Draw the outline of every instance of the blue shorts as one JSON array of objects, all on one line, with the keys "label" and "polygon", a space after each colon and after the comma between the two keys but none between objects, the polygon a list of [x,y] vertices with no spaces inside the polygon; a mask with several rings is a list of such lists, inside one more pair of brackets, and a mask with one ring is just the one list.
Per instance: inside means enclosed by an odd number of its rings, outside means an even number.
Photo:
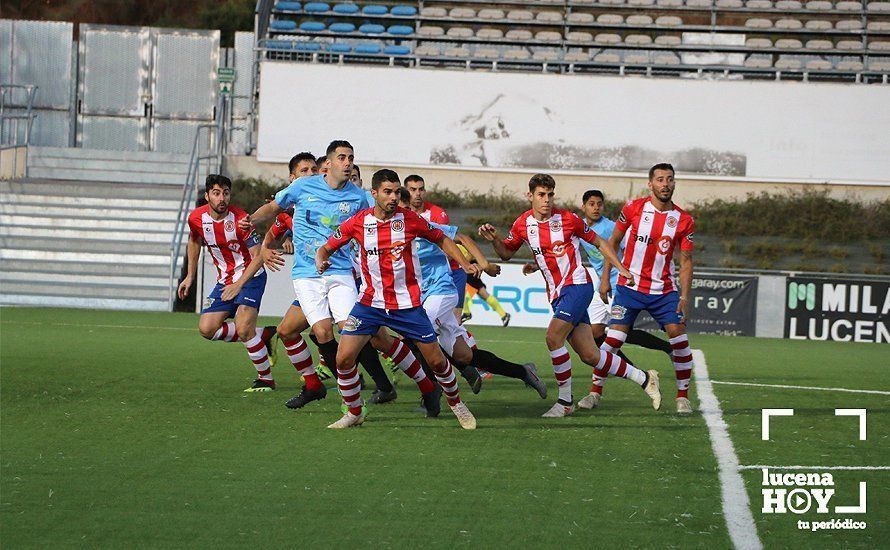
[{"label": "blue shorts", "polygon": [[244,285],[240,292],[233,300],[227,301],[222,301],[221,296],[225,285],[217,283],[206,299],[204,308],[200,314],[220,312],[225,311],[229,313],[229,317],[233,316],[240,305],[251,307],[259,310],[266,283],[267,276],[264,271],[262,274],[254,277]]},{"label": "blue shorts", "polygon": [[423,307],[418,307],[400,310],[386,310],[367,306],[361,303],[356,303],[345,322],[340,334],[347,335],[375,335],[381,327],[388,327],[409,339],[423,343],[435,342],[437,338],[436,332]]},{"label": "blue shorts", "polygon": [[297,308],[301,307],[299,300],[296,300],[296,299],[292,302],[292,306],[299,307]]},{"label": "blue shorts", "polygon": [[466,272],[461,268],[451,270],[451,276],[458,293],[458,298],[457,307],[463,308],[464,304],[466,290],[467,276]]},{"label": "blue shorts", "polygon": [[565,321],[574,326],[584,323],[589,325],[590,321],[587,310],[593,297],[593,286],[591,282],[579,285],[569,285],[564,287],[561,291],[557,299],[551,303],[555,318]]},{"label": "blue shorts", "polygon": [[669,324],[683,324],[683,320],[677,310],[679,303],[679,294],[676,290],[665,294],[646,294],[620,285],[616,287],[612,303],[610,325],[619,325],[632,327],[639,313],[645,309],[662,327]]}]

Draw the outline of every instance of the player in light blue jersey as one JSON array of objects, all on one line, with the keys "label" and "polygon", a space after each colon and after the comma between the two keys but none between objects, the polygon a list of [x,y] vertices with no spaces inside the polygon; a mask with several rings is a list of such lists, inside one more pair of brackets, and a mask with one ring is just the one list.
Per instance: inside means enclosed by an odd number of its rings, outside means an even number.
[{"label": "player in light blue jersey", "polygon": [[[440,346],[462,373],[469,371],[464,376],[472,385],[474,393],[478,393],[481,382],[476,366],[493,373],[521,380],[537,391],[542,398],[546,398],[546,386],[537,375],[536,367],[532,362],[521,365],[507,361],[486,350],[478,348],[474,339],[458,321],[453,311],[458,301],[458,291],[454,283],[448,258],[437,245],[419,238],[414,241],[416,245],[416,253],[421,265],[421,294],[422,304],[436,331]],[[435,228],[439,229],[455,242],[464,246],[483,271],[492,276],[500,274],[500,266],[490,263],[472,239],[459,233],[456,226],[428,222]],[[410,192],[404,188],[400,188],[400,205],[404,208],[410,208]]]}]

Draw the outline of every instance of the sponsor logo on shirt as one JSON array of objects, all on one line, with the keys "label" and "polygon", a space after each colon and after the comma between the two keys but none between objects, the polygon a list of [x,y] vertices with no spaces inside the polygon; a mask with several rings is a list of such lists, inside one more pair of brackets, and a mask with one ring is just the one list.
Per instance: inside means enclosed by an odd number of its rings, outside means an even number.
[{"label": "sponsor logo on shirt", "polygon": [[334,231],[333,236],[335,239],[339,239],[342,238],[341,230],[338,226]]},{"label": "sponsor logo on shirt", "polygon": [[694,240],[694,233],[690,233],[686,238],[688,241],[693,242]]},{"label": "sponsor logo on shirt", "polygon": [[392,243],[392,248],[390,249],[390,253],[395,261],[401,261],[403,252],[404,251],[405,243],[400,241]]},{"label": "sponsor logo on shirt", "polygon": [[626,223],[626,218],[623,212],[622,212],[619,214],[618,221],[622,223]]},{"label": "sponsor logo on shirt", "polygon": [[374,235],[376,232],[377,227],[376,224],[367,224],[363,227],[365,228],[365,232],[369,235]]},{"label": "sponsor logo on shirt", "polygon": [[648,213],[643,216],[643,220],[645,223],[649,223],[652,221],[652,217],[650,213],[649,215]]},{"label": "sponsor logo on shirt", "polygon": [[671,237],[667,236],[662,236],[658,241],[657,245],[659,253],[663,254],[667,254],[671,246],[672,241]]},{"label": "sponsor logo on shirt", "polygon": [[[532,226],[528,228],[528,233],[531,237],[537,234],[537,226]],[[508,238],[512,238],[512,233],[511,233]]]},{"label": "sponsor logo on shirt", "polygon": [[551,250],[555,256],[560,257],[566,254],[567,250],[566,249],[566,243],[561,241],[557,241],[551,244]]}]

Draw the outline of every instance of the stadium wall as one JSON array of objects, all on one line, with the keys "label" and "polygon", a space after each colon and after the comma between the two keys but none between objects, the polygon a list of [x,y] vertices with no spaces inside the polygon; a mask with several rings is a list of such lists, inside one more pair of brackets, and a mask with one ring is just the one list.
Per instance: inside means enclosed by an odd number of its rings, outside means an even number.
[{"label": "stadium wall", "polygon": [[890,89],[884,86],[775,82],[699,81],[588,76],[345,66],[264,61],[261,72],[257,158],[262,162],[286,162],[296,149],[321,146],[334,137],[347,137],[356,145],[359,158],[366,164],[527,170],[615,172],[617,177],[641,172],[657,161],[672,160],[680,173],[768,181],[890,184],[890,143],[883,134],[890,123]]}]

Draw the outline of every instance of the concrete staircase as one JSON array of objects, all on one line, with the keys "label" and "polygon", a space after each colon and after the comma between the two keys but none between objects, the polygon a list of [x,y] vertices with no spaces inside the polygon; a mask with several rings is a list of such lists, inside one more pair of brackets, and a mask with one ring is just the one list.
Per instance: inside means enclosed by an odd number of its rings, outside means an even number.
[{"label": "concrete staircase", "polygon": [[138,153],[33,147],[29,153],[29,178],[0,182],[0,304],[53,306],[162,311],[168,309],[169,289],[170,249],[188,164],[188,156],[162,153]]}]

